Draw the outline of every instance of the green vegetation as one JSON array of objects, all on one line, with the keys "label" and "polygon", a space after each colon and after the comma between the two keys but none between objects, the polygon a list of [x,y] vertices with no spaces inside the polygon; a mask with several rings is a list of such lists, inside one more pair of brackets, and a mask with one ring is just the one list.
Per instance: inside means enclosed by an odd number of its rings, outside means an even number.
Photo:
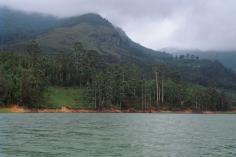
[{"label": "green vegetation", "polygon": [[11,113],[11,110],[8,108],[0,108],[0,113]]},{"label": "green vegetation", "polygon": [[86,90],[84,89],[73,87],[50,87],[45,90],[44,95],[45,100],[41,106],[41,107],[46,108],[60,108],[64,107],[76,109],[88,108],[89,106],[89,102],[87,102]]},{"label": "green vegetation", "polygon": [[106,61],[106,57],[93,50],[86,50],[80,42],[74,43],[74,51],[71,53],[66,53],[62,51],[55,55],[43,55],[36,41],[32,41],[27,47],[27,53],[23,54],[9,53],[0,53],[1,57],[0,72],[0,99],[3,106],[12,104],[16,104],[33,108],[57,108],[66,107],[76,109],[87,108],[100,110],[113,107],[125,110],[130,109],[141,110],[145,112],[155,109],[163,109],[177,110],[190,109],[198,111],[208,110],[221,111],[229,109],[229,104],[224,94],[213,86],[209,87],[205,87],[200,85],[195,85],[182,79],[165,65],[160,63],[156,64],[144,63],[151,69],[145,69],[145,72],[138,66],[134,59],[132,62],[120,61],[116,63],[110,63]]},{"label": "green vegetation", "polygon": [[117,64],[121,61],[125,64],[130,63],[135,64],[141,72],[147,75],[151,75],[150,69],[157,64],[165,64],[167,68],[172,70],[172,72],[177,74],[176,76],[194,84],[199,84],[203,86],[213,86],[219,88],[231,88],[236,89],[236,76],[234,72],[226,68],[220,63],[216,61],[204,60],[199,59],[199,57],[190,54],[182,55],[176,59],[169,54],[164,52],[155,51],[144,47],[134,42],[119,28],[115,27],[107,20],[96,14],[89,14],[68,18],[59,18],[36,14],[27,14],[20,12],[0,8],[0,11],[3,15],[7,15],[7,19],[4,19],[5,16],[0,16],[0,20],[5,21],[6,27],[0,28],[0,49],[9,52],[25,53],[28,44],[31,40],[35,40],[38,43],[42,53],[48,56],[56,55],[63,50],[64,55],[69,55],[74,52],[74,44],[79,41],[86,50],[94,50],[103,57],[103,60],[107,63]]},{"label": "green vegetation", "polygon": [[218,61],[202,60],[198,57],[193,55],[183,55],[176,58],[164,52],[155,51],[144,47],[134,42],[119,28],[113,26],[110,22],[98,15],[94,14],[87,14],[82,16],[69,18],[58,18],[34,14],[27,14],[20,12],[0,8],[0,13],[8,16],[0,16],[0,20],[5,21],[5,23],[13,23],[8,27],[0,26],[0,98],[0,105],[4,107],[13,104],[24,106],[31,108],[60,108],[63,106],[70,108],[91,108],[99,110],[106,108],[116,108],[124,110],[129,109],[135,109],[147,112],[153,109],[165,109],[176,110],[191,109],[196,111],[211,110],[228,110],[235,102],[235,95],[232,95],[236,88],[236,76],[234,72],[226,68]]},{"label": "green vegetation", "polygon": [[236,89],[236,85],[235,83],[236,77],[235,73],[231,70],[227,68],[226,68],[218,61],[201,60],[197,59],[176,59],[169,62],[170,66],[177,71],[183,79],[194,83],[197,83],[204,86],[213,86],[226,88],[230,89]]},{"label": "green vegetation", "polygon": [[215,61],[216,60],[220,61],[223,65],[235,71],[236,73],[236,64],[235,60],[236,56],[236,51],[205,51],[193,52],[195,51],[191,52],[191,51],[188,53],[193,53],[194,55],[194,53],[200,57],[202,59],[206,59]]},{"label": "green vegetation", "polygon": [[236,56],[236,52],[235,50],[229,51],[231,50],[210,50],[206,51],[195,49],[187,49],[169,48],[164,48],[160,50],[162,51],[173,54],[177,57],[175,58],[181,58],[190,59],[195,56],[196,57],[199,59],[204,59],[214,61],[218,60],[220,62],[226,67],[231,69],[235,71],[236,73],[236,64],[235,60]]}]

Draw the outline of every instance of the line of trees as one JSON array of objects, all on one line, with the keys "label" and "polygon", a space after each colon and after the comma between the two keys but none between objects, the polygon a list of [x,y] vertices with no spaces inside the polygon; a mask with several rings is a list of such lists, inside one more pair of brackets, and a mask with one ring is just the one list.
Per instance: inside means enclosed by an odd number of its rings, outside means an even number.
[{"label": "line of trees", "polygon": [[180,109],[211,110],[224,110],[228,109],[228,104],[224,94],[213,88],[207,88],[187,83],[178,79],[170,73],[168,73],[165,66],[160,64],[152,65],[149,71],[145,72],[139,67],[135,63],[122,61],[112,64],[105,61],[104,57],[94,50],[85,50],[80,42],[74,44],[74,53],[68,53],[61,51],[55,55],[43,55],[40,50],[39,46],[34,40],[27,46],[27,53],[23,54],[11,53],[0,53],[0,104],[8,105],[13,104],[24,105],[30,107],[38,107],[43,97],[43,92],[47,86],[75,86],[87,89],[89,102],[93,105],[95,109],[101,109],[113,106],[122,109],[137,109],[147,112],[153,109],[159,109],[163,108],[172,109]]}]

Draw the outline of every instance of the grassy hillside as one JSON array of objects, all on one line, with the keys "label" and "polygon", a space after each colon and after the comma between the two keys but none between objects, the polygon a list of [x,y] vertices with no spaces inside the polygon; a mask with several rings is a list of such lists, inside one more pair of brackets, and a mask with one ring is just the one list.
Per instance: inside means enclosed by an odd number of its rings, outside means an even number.
[{"label": "grassy hillside", "polygon": [[79,88],[75,87],[49,87],[44,93],[44,100],[42,103],[41,107],[46,108],[57,108],[66,107],[75,109],[90,108],[89,104],[87,101],[86,90],[84,89]]},{"label": "grassy hillside", "polygon": [[81,24],[70,27],[64,27],[55,29],[52,31],[46,34],[44,34],[36,38],[36,40],[42,47],[42,49],[45,53],[45,51],[53,53],[57,52],[61,50],[72,52],[73,50],[74,43],[80,41],[86,49],[91,49],[96,50],[101,53],[110,53],[117,54],[119,51],[119,44],[120,44],[116,39],[111,37],[115,35],[115,33],[113,29],[109,27],[99,26],[96,27],[85,23]]},{"label": "grassy hillside", "polygon": [[0,108],[0,113],[11,113],[12,112],[10,108],[9,107],[7,108]]}]

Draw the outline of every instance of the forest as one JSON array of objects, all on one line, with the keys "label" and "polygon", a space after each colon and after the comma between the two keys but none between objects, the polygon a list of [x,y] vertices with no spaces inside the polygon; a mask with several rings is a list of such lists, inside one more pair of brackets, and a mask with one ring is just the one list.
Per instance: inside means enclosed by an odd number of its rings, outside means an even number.
[{"label": "forest", "polygon": [[94,50],[86,50],[80,42],[76,42],[73,48],[73,52],[69,52],[61,51],[55,54],[43,54],[40,49],[39,45],[36,41],[32,41],[27,46],[27,50],[25,53],[3,52],[0,53],[0,105],[4,107],[15,104],[29,108],[51,108],[52,106],[43,104],[46,98],[44,94],[47,89],[51,87],[75,87],[83,89],[86,101],[87,108],[91,108],[96,110],[100,110],[112,108],[116,108],[122,110],[137,110],[147,112],[154,110],[179,110],[190,109],[197,112],[209,110],[216,111],[222,111],[230,109],[230,103],[224,92],[215,87],[214,85],[204,86],[192,83],[181,78],[175,71],[171,70],[164,64],[159,63],[155,64],[151,63],[146,63],[145,67],[136,64],[135,60],[121,60],[111,62],[112,58],[108,58]]}]

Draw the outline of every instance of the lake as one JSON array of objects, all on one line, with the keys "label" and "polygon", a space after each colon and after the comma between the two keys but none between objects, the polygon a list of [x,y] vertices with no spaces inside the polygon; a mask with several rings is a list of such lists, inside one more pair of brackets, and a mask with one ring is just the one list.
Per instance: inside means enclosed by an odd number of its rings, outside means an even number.
[{"label": "lake", "polygon": [[189,114],[154,114],[102,113],[47,113],[29,114],[0,114],[0,157],[75,157],[98,156],[102,157],[111,156],[140,157],[160,157],[164,156],[177,157],[190,157],[209,156],[216,157],[218,156],[231,157],[236,157],[236,115],[225,114],[213,115]]}]

